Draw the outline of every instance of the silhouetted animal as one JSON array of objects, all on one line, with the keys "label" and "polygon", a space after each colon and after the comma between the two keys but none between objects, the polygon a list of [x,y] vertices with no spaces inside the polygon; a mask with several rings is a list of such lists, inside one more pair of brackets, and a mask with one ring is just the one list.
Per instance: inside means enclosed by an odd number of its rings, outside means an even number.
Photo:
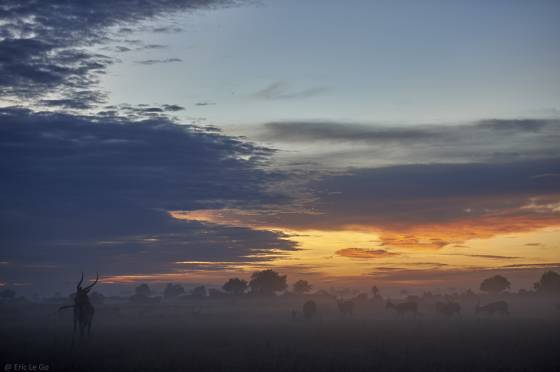
[{"label": "silhouetted animal", "polygon": [[353,301],[347,300],[337,300],[337,305],[339,310],[342,314],[343,315],[352,315],[353,311],[354,311],[355,305]]},{"label": "silhouetted animal", "polygon": [[389,309],[394,310],[399,316],[403,316],[408,313],[415,316],[419,315],[418,310],[418,305],[416,302],[410,301],[397,304],[394,304],[389,300],[386,305],[386,308]]},{"label": "silhouetted animal", "polygon": [[90,336],[92,322],[94,314],[94,308],[90,301],[88,294],[92,287],[97,283],[99,278],[98,273],[94,282],[94,283],[84,288],[81,287],[84,277],[83,272],[81,278],[76,288],[76,294],[74,298],[74,304],[60,307],[58,311],[68,308],[73,308],[73,314],[74,318],[73,323],[73,338],[75,334],[77,326],[79,326],[80,336],[83,337],[85,331],[87,328],[87,335]]},{"label": "silhouetted animal", "polygon": [[494,315],[496,313],[503,315],[509,315],[509,307],[507,302],[503,301],[496,301],[498,302],[493,302],[483,306],[480,306],[480,304],[477,304],[475,311],[476,314],[482,313],[486,313],[490,315]]},{"label": "silhouetted animal", "polygon": [[460,315],[461,309],[461,307],[459,303],[449,301],[447,302],[437,302],[435,306],[436,308],[436,313],[445,316],[450,317],[456,315]]},{"label": "silhouetted animal", "polygon": [[317,312],[317,306],[315,302],[316,301],[310,300],[306,302],[305,302],[303,306],[303,311],[304,319],[306,320],[310,320],[316,316]]}]

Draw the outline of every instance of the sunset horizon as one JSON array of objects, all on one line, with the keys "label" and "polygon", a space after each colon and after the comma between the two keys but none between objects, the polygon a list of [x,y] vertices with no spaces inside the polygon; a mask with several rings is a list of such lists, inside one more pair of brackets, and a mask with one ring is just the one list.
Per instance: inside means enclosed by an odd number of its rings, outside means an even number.
[{"label": "sunset horizon", "polygon": [[[113,370],[261,370],[281,355],[291,355],[280,370],[381,370],[532,370],[538,363],[486,360],[476,334],[513,334],[518,319],[526,336],[546,345],[549,328],[558,318],[560,272],[560,1],[330,0],[2,0],[0,4],[0,315],[6,335],[31,320],[33,324],[13,345],[40,333],[34,355],[52,355],[61,370],[93,370],[114,358],[95,340],[92,349],[106,356],[91,360],[86,347],[80,360],[69,357],[65,335],[87,337],[99,327],[100,339],[117,348],[128,345]],[[450,349],[444,364],[421,351],[420,337],[407,338],[409,330],[446,349],[463,337],[482,365]],[[212,359],[206,347],[192,358],[202,364],[185,367],[179,340],[190,334],[187,346],[197,348],[196,332],[213,347],[229,349],[223,359]],[[154,339],[137,336],[151,330],[164,340],[170,363],[155,367],[142,353]],[[308,355],[336,357],[322,341],[362,335],[339,347],[346,356],[331,362]],[[376,326],[395,343],[369,345]],[[500,355],[510,355],[513,345],[498,341],[488,345]],[[13,346],[9,370],[18,365],[23,347]],[[222,341],[240,335],[248,339],[247,349],[231,349],[238,341]],[[542,366],[549,367],[549,347],[540,347]],[[246,331],[228,335],[226,320]],[[363,363],[348,356],[363,346]],[[293,338],[299,339],[302,356],[291,350]],[[413,359],[396,362],[412,348]]]}]

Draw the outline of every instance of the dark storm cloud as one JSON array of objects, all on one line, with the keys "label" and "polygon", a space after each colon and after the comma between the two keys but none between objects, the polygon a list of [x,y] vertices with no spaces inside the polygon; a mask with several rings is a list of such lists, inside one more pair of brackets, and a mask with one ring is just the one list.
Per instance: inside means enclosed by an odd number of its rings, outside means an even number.
[{"label": "dark storm cloud", "polygon": [[[111,41],[110,28],[121,25],[120,33],[131,33],[135,27],[135,23],[165,14],[234,3],[226,0],[147,0],[143,1],[125,0],[71,1],[61,0],[5,0],[0,3],[0,92],[0,96],[8,97],[33,98],[55,90],[64,95],[75,90],[91,89],[98,81],[99,77],[114,60],[106,56],[94,53],[84,48],[94,45]],[[159,45],[148,45],[141,48],[162,47]],[[99,102],[93,101],[89,105]]]},{"label": "dark storm cloud", "polygon": [[0,232],[2,249],[0,260],[20,268],[17,264],[51,264],[66,267],[76,265],[93,271],[102,267],[106,274],[164,271],[174,267],[173,262],[186,260],[233,261],[267,260],[258,256],[273,249],[292,250],[295,246],[278,233],[176,220],[169,216],[166,210],[252,206],[282,201],[285,197],[267,192],[268,185],[278,179],[277,175],[259,169],[273,152],[237,139],[187,125],[178,125],[163,117],[136,121],[117,116],[95,117],[53,113],[36,113],[25,109],[7,108],[0,110],[0,178]]}]

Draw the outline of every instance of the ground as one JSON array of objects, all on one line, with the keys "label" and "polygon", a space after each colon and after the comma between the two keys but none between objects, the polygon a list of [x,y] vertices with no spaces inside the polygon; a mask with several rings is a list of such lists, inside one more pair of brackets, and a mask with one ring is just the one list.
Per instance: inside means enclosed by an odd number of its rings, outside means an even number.
[{"label": "ground", "polygon": [[559,319],[552,311],[549,316],[530,316],[524,313],[503,317],[476,316],[469,311],[455,319],[443,319],[425,312],[419,317],[399,318],[385,312],[382,307],[365,308],[350,317],[341,317],[330,307],[320,304],[321,315],[311,322],[300,320],[292,321],[287,303],[268,304],[216,302],[207,301],[202,304],[112,305],[99,306],[91,337],[72,341],[71,313],[56,317],[56,305],[34,305],[16,313],[4,309],[0,332],[2,347],[0,360],[4,369],[20,364],[48,365],[50,371],[554,371],[560,371],[560,361],[557,348],[560,344]]}]

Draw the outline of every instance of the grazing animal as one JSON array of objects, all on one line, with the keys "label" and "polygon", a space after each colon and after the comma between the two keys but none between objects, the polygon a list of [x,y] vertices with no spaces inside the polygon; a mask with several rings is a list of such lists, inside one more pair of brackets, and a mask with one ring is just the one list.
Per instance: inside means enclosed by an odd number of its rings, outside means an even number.
[{"label": "grazing animal", "polygon": [[347,300],[337,300],[337,304],[338,308],[342,315],[352,315],[353,311],[354,311],[355,305],[353,301]]},{"label": "grazing animal", "polygon": [[317,306],[315,302],[316,301],[310,300],[304,303],[303,307],[303,311],[304,319],[309,321],[310,320],[311,320],[316,316],[317,312]]},{"label": "grazing animal", "polygon": [[451,317],[455,315],[460,315],[461,311],[461,307],[459,303],[449,301],[447,302],[437,302],[435,306],[436,308],[436,313],[444,316]]},{"label": "grazing animal", "polygon": [[399,316],[403,316],[409,313],[412,315],[417,316],[419,315],[418,310],[418,305],[416,302],[410,301],[397,304],[394,304],[389,300],[386,305],[386,308],[389,309],[394,310]]},{"label": "grazing animal", "polygon": [[74,304],[60,307],[58,311],[68,308],[73,308],[73,340],[77,328],[79,325],[80,336],[83,337],[86,329],[88,337],[90,336],[92,322],[94,314],[94,308],[90,301],[88,294],[91,289],[98,281],[99,277],[97,273],[94,283],[84,288],[81,287],[84,277],[83,272],[81,278],[76,287],[76,293],[74,299]]},{"label": "grazing animal", "polygon": [[483,306],[480,306],[480,304],[477,304],[475,311],[476,314],[482,313],[486,313],[490,315],[495,315],[493,314],[497,313],[501,315],[509,315],[509,307],[507,302],[503,301],[496,301],[498,302],[493,302]]}]

